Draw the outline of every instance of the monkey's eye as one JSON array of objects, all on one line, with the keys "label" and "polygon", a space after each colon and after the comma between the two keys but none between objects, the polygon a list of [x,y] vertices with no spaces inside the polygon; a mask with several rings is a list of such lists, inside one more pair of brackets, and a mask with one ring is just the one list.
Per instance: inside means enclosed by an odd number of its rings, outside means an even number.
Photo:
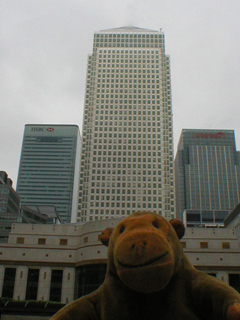
[{"label": "monkey's eye", "polygon": [[123,233],[125,229],[125,226],[121,226],[120,231],[120,233]]},{"label": "monkey's eye", "polygon": [[152,224],[155,228],[159,229],[159,226],[157,221],[153,221]]}]

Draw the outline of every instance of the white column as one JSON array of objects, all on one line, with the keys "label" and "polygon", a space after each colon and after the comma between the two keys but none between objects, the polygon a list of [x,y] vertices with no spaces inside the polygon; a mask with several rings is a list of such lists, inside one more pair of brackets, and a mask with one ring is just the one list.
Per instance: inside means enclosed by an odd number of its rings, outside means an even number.
[{"label": "white column", "polygon": [[65,268],[63,271],[62,291],[61,302],[64,303],[68,303],[73,301],[74,299],[74,293],[75,275],[75,268]]},{"label": "white column", "polygon": [[229,284],[229,280],[228,273],[226,272],[221,272],[223,271],[217,273],[217,279],[221,280],[222,281],[226,284]]},{"label": "white column", "polygon": [[28,273],[28,267],[24,266],[18,266],[16,272],[15,285],[14,289],[14,293],[13,298],[17,300],[25,300],[27,283]]},{"label": "white column", "polygon": [[40,267],[39,278],[38,289],[37,300],[39,300],[48,301],[49,299],[50,292],[51,276],[51,268],[49,267],[42,267],[41,269]]}]

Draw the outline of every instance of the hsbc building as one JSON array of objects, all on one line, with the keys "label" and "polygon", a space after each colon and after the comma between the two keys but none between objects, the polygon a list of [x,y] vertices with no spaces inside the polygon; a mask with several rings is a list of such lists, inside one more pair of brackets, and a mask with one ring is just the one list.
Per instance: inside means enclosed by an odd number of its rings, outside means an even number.
[{"label": "hsbc building", "polygon": [[21,204],[26,206],[43,205],[55,206],[63,222],[67,223],[76,221],[77,201],[78,185],[80,161],[80,133],[77,125],[25,125],[19,168],[17,184],[17,191],[21,198]]}]

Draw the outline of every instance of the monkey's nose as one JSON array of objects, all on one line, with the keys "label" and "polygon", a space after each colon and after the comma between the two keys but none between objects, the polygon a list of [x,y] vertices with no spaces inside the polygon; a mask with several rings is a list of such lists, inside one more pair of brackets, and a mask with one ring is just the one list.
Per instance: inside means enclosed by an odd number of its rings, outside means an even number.
[{"label": "monkey's nose", "polygon": [[143,253],[144,252],[147,245],[147,242],[146,241],[142,241],[137,243],[132,244],[131,248],[134,253],[138,255]]}]

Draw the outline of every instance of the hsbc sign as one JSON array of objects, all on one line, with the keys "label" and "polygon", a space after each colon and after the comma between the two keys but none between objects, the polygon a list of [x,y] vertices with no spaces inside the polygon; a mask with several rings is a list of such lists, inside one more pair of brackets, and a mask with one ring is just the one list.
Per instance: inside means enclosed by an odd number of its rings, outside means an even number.
[{"label": "hsbc sign", "polygon": [[47,132],[45,131],[49,132],[53,132],[54,130],[54,128],[50,127],[47,128],[43,127],[32,127],[31,130],[33,132]]}]

